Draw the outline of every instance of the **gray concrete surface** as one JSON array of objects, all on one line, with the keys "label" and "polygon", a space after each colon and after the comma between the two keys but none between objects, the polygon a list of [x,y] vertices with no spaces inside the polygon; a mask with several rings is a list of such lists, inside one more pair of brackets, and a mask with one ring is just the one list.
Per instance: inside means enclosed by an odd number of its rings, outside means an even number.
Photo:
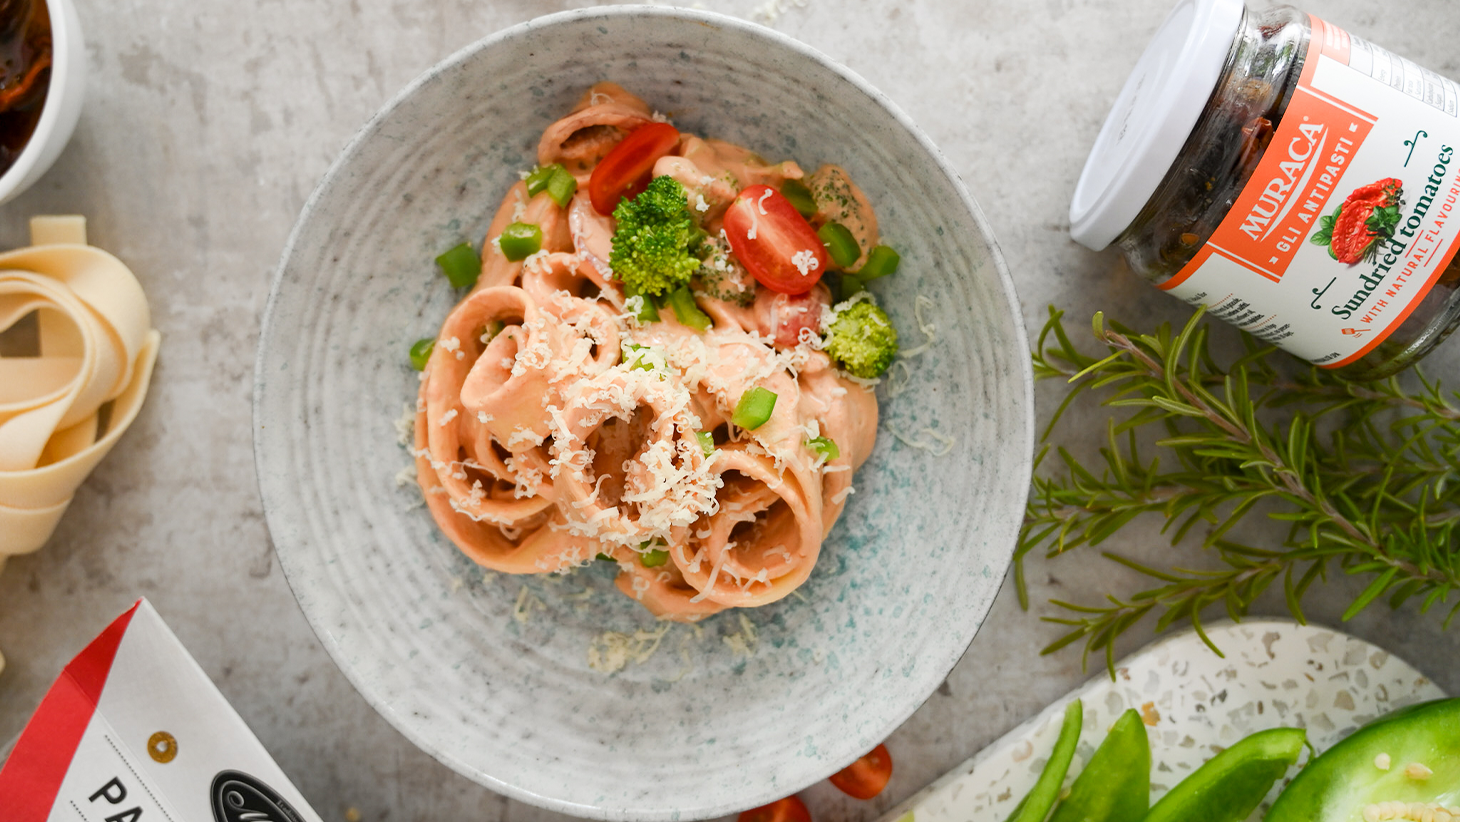
[{"label": "gray concrete surface", "polygon": [[[76,0],[89,39],[90,96],[75,138],[50,175],[28,194],[0,208],[0,248],[23,244],[31,213],[84,213],[94,242],[132,264],[148,291],[165,343],[149,403],[134,427],[82,490],[53,541],[38,554],[12,560],[0,578],[0,641],[10,665],[0,676],[0,744],[17,734],[65,662],[136,596],[147,595],[325,819],[383,822],[472,819],[523,821],[554,816],[491,793],[453,774],[398,735],[348,686],[307,627],[274,561],[253,478],[249,397],[258,324],[279,250],[305,198],[346,140],[394,92],[435,61],[482,35],[541,14],[584,5],[578,2],[426,0]],[[1138,322],[1185,317],[1186,308],[1129,275],[1112,255],[1087,252],[1067,239],[1067,202],[1087,148],[1140,49],[1168,9],[1168,0],[783,0],[773,26],[842,60],[888,94],[931,134],[980,200],[1000,238],[1032,331],[1051,302],[1070,308],[1077,327],[1095,307]],[[1079,654],[1037,655],[1059,628],[1042,622],[1050,595],[1089,602],[1105,591],[1135,591],[1135,577],[1086,552],[1032,564],[1034,608],[1021,612],[1009,583],[972,647],[941,690],[888,741],[898,767],[888,791],[871,803],[848,800],[824,783],[803,793],[818,821],[872,819],[1082,680]],[[1453,78],[1460,78],[1460,7],[1451,0],[1308,0],[1307,9]],[[1435,618],[1379,606],[1346,627],[1407,657],[1452,692],[1460,692],[1460,630],[1445,634]],[[1157,562],[1201,563],[1195,548],[1169,549],[1152,522],[1139,522],[1106,546]],[[1309,617],[1335,625],[1358,584],[1339,579],[1311,596]],[[1432,356],[1429,371],[1460,383],[1460,342]],[[766,7],[756,0],[706,0],[699,6],[751,18]],[[1104,424],[1088,410],[1066,422],[1065,435],[1089,441]],[[1239,535],[1259,545],[1276,543],[1281,529],[1260,523]],[[1151,638],[1143,625],[1119,643],[1124,654]],[[1060,395],[1056,386],[1039,387],[1043,417]],[[1282,602],[1268,597],[1258,612],[1281,615]]]}]

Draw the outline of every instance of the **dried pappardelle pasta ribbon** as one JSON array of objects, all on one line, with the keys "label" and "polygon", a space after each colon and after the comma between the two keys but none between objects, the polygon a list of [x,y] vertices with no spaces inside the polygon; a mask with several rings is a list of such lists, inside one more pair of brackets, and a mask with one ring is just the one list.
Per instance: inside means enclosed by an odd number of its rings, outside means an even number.
[{"label": "dried pappardelle pasta ribbon", "polygon": [[[32,246],[0,255],[0,334],[36,314],[40,349],[25,356],[0,356],[0,570],[8,556],[35,551],[49,539],[79,486],[130,426],[144,401],[161,337],[151,326],[147,299],[133,273],[112,255],[87,245],[84,217],[37,217],[31,221]],[[100,411],[110,402],[111,408],[104,430]]]}]

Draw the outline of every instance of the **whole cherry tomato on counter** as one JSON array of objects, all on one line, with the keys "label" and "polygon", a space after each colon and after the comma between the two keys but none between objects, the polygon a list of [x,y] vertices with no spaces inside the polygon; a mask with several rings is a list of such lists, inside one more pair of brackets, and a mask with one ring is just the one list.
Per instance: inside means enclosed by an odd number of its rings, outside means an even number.
[{"label": "whole cherry tomato on counter", "polygon": [[591,174],[588,189],[591,203],[597,212],[606,216],[611,215],[623,197],[634,197],[647,186],[656,162],[675,148],[679,141],[680,133],[670,124],[657,122],[642,126],[631,132],[600,161]]},{"label": "whole cherry tomato on counter", "polygon": [[829,778],[833,785],[845,793],[857,799],[871,799],[883,791],[891,776],[893,764],[890,754],[884,744],[879,744],[874,750],[860,758],[849,766]]},{"label": "whole cherry tomato on counter", "polygon": [[760,284],[774,291],[792,295],[806,293],[820,280],[828,265],[827,249],[817,233],[783,195],[769,186],[757,185],[744,189],[729,206],[723,218],[723,227],[735,257]]},{"label": "whole cherry tomato on counter", "polygon": [[742,812],[738,817],[737,822],[811,822],[811,815],[804,803],[796,796],[792,795],[763,806]]}]

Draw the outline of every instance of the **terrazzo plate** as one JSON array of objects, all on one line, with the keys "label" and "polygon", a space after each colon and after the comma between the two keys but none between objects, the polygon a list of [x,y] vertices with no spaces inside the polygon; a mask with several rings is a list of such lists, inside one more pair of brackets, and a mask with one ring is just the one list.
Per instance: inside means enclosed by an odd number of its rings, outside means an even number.
[{"label": "terrazzo plate", "polygon": [[[970,643],[1006,574],[1030,477],[1032,443],[1031,380],[1026,341],[1008,274],[976,204],[927,138],[893,104],[850,72],[792,39],[727,16],[658,7],[611,7],[554,15],[496,34],[452,56],[411,84],[359,133],[306,204],[284,254],[266,312],[256,370],[255,451],[263,503],[282,568],[321,641],[360,693],[405,736],[461,774],[512,797],[559,811],[603,819],[671,820],[713,817],[785,796],[835,772],[881,741],[932,693]],[[900,393],[882,397],[883,424],[874,455],[855,479],[856,492],[799,594],[762,609],[721,615],[692,628],[659,623],[611,587],[613,569],[600,562],[566,577],[506,577],[481,572],[439,534],[412,483],[398,486],[395,475],[412,464],[394,425],[419,385],[405,355],[413,340],[433,335],[457,297],[432,263],[436,254],[466,239],[478,245],[504,190],[532,165],[539,133],[600,79],[615,80],[670,116],[681,129],[745,144],[768,158],[842,163],[876,203],[884,237],[902,253],[902,269],[877,287],[910,346],[921,342],[913,309],[916,294],[931,296],[936,343],[899,371]],[[627,665],[610,673],[608,639],[635,643]]]},{"label": "terrazzo plate", "polygon": [[[1084,702],[1082,736],[1067,781],[1073,781],[1115,720],[1128,708],[1142,712],[1152,749],[1152,802],[1218,752],[1253,732],[1279,726],[1307,728],[1309,742],[1321,752],[1378,716],[1415,703],[1445,697],[1440,688],[1406,662],[1369,643],[1330,629],[1283,620],[1252,620],[1206,627],[1207,634],[1227,658],[1213,655],[1194,631],[1157,642],[1118,664],[1115,682],[1103,673],[1004,736],[884,816],[880,822],[1004,822],[1035,783],[1058,736],[1065,708],[1077,697]],[[1257,822],[1288,781],[1281,780],[1250,819]]]}]

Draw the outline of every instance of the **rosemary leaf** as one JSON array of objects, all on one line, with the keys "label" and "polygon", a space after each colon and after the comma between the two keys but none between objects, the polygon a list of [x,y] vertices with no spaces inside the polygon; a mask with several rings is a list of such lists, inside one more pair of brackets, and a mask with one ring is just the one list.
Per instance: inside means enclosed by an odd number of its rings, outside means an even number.
[{"label": "rosemary leaf", "polygon": [[[1107,595],[1099,606],[1053,601],[1068,616],[1043,618],[1071,629],[1042,651],[1047,654],[1083,640],[1083,658],[1102,652],[1111,666],[1115,639],[1154,611],[1158,631],[1179,623],[1189,624],[1220,654],[1200,627],[1205,611],[1217,606],[1235,621],[1246,615],[1257,597],[1276,582],[1293,617],[1304,622],[1303,599],[1315,583],[1327,578],[1330,568],[1371,579],[1342,616],[1348,621],[1381,597],[1394,608],[1417,598],[1421,614],[1448,603],[1460,585],[1460,553],[1455,538],[1460,516],[1460,399],[1420,373],[1373,383],[1356,383],[1276,353],[1276,349],[1244,335],[1242,354],[1224,367],[1210,350],[1208,326],[1200,309],[1178,333],[1167,324],[1143,334],[1096,313],[1090,325],[1101,353],[1079,351],[1062,326],[1063,313],[1052,307],[1032,358],[1038,378],[1065,380],[1068,391],[1045,433],[1014,564],[1021,607],[1030,607],[1023,564],[1031,551],[1042,549],[1051,557],[1106,541],[1145,513],[1163,516],[1173,547],[1201,526],[1203,547],[1221,561],[1219,570],[1158,569],[1109,552],[1105,556],[1149,579],[1150,587],[1124,599]],[[1089,392],[1111,411],[1099,464],[1087,465],[1050,438],[1076,396]],[[1256,515],[1288,524],[1287,536],[1278,549],[1248,547],[1225,540],[1233,527]],[[1141,455],[1137,435],[1146,431],[1158,453]],[[1460,613],[1459,602],[1445,609],[1445,626]],[[1058,460],[1042,460],[1052,446]]]}]

